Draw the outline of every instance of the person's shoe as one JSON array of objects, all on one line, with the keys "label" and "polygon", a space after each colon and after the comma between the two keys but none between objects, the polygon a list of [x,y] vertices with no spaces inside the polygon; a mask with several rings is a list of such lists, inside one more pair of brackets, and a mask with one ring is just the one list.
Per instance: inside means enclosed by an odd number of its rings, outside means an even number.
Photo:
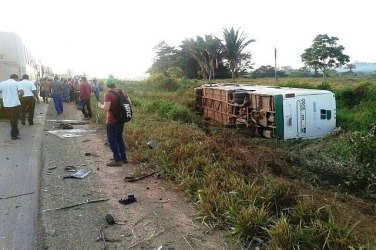
[{"label": "person's shoe", "polygon": [[10,138],[13,140],[20,139],[20,137],[19,136],[15,136]]},{"label": "person's shoe", "polygon": [[120,160],[125,164],[129,162],[128,161],[126,157],[125,159]]},{"label": "person's shoe", "polygon": [[113,161],[115,160],[112,161],[108,163],[106,163],[106,166],[122,166],[122,162],[120,161]]},{"label": "person's shoe", "polygon": [[25,121],[21,121],[21,124],[24,125],[25,125]]},{"label": "person's shoe", "polygon": [[29,125],[34,125],[34,122],[29,122]]}]

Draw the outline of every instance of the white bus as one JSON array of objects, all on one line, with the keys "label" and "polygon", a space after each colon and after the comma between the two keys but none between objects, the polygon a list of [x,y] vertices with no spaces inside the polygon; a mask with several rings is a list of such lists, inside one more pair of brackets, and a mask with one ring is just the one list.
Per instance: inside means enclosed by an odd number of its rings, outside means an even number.
[{"label": "white bus", "polygon": [[9,78],[11,74],[17,74],[21,78],[23,74],[28,74],[31,80],[38,80],[40,76],[39,67],[37,62],[32,56],[29,51],[24,45],[21,39],[17,34],[8,32],[0,32],[0,81],[3,81]]},{"label": "white bus", "polygon": [[[28,49],[26,48],[21,39],[17,34],[10,32],[0,32],[0,82],[9,79],[10,75],[15,74],[19,76],[20,80],[24,74],[28,74],[31,81],[36,81],[43,77],[54,74],[53,73],[50,67],[44,66],[32,56]],[[0,110],[2,105],[1,93],[0,96]]]}]

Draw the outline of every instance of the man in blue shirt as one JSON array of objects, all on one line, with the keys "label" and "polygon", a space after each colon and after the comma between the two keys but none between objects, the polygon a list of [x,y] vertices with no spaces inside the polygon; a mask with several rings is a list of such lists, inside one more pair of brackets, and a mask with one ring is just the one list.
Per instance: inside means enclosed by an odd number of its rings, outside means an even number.
[{"label": "man in blue shirt", "polygon": [[63,84],[57,79],[59,79],[57,75],[56,77],[55,75],[54,80],[50,85],[52,96],[54,103],[55,109],[58,115],[62,114],[63,112],[63,107],[62,98],[64,93],[64,89]]}]

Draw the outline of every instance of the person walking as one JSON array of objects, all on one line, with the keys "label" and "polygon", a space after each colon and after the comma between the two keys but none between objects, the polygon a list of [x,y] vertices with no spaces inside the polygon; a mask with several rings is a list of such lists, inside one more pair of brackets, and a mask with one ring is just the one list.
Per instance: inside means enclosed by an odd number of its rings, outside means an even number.
[{"label": "person walking", "polygon": [[54,80],[50,85],[52,96],[54,103],[55,109],[57,113],[57,115],[59,115],[63,113],[63,106],[62,99],[64,91],[64,89],[63,85],[59,80],[57,75],[56,77],[55,75]]},{"label": "person walking", "polygon": [[82,112],[84,115],[85,119],[89,119],[92,118],[92,112],[90,102],[91,90],[92,92],[90,84],[88,83],[86,77],[82,77],[81,79],[82,81],[80,85],[80,92],[79,94],[80,100],[83,104]]},{"label": "person walking", "polygon": [[96,79],[93,79],[93,82],[92,89],[94,93],[95,97],[98,103],[99,100],[100,86]]},{"label": "person walking", "polygon": [[104,110],[107,111],[106,122],[107,137],[108,143],[113,154],[113,160],[105,164],[108,166],[122,166],[122,163],[128,163],[125,144],[123,136],[124,128],[124,123],[121,123],[116,120],[114,115],[112,112],[116,107],[117,102],[116,101],[117,97],[115,93],[123,93],[124,97],[131,103],[130,99],[127,93],[123,92],[116,88],[116,81],[113,77],[106,80],[106,84],[109,89],[104,96],[104,104],[98,102],[98,106]]},{"label": "person walking", "polygon": [[36,102],[35,97],[37,90],[36,86],[33,82],[29,80],[29,76],[26,74],[24,74],[22,79],[19,83],[21,89],[23,89],[24,93],[24,94],[20,100],[21,104],[21,124],[25,126],[26,114],[28,114],[28,124],[30,125],[34,125],[33,118],[34,118],[35,104]]},{"label": "person walking", "polygon": [[47,103],[47,104],[49,103],[48,99],[50,94],[50,84],[47,78],[44,78],[41,84],[41,94],[43,98],[43,102]]},{"label": "person walking", "polygon": [[20,139],[19,134],[18,124],[20,109],[21,104],[19,98],[23,96],[25,92],[21,88],[18,81],[18,77],[16,74],[12,74],[9,79],[0,83],[0,92],[3,97],[3,105],[10,117],[11,131],[10,135],[11,135],[12,140]]}]

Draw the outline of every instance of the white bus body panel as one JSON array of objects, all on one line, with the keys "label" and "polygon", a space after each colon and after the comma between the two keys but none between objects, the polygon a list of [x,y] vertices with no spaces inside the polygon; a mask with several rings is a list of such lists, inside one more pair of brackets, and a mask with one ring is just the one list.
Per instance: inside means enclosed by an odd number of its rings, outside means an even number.
[{"label": "white bus body panel", "polygon": [[36,61],[31,55],[29,51],[25,47],[20,37],[14,33],[6,32],[0,32],[0,81],[8,80],[11,74],[17,74],[21,78],[23,74],[28,74],[31,80],[37,80],[38,74],[38,69]]},{"label": "white bus body panel", "polygon": [[334,94],[330,93],[322,93],[324,94],[302,95],[291,98],[284,98],[283,101],[284,125],[284,139],[305,138],[316,138],[325,136],[336,127],[336,110]]}]

